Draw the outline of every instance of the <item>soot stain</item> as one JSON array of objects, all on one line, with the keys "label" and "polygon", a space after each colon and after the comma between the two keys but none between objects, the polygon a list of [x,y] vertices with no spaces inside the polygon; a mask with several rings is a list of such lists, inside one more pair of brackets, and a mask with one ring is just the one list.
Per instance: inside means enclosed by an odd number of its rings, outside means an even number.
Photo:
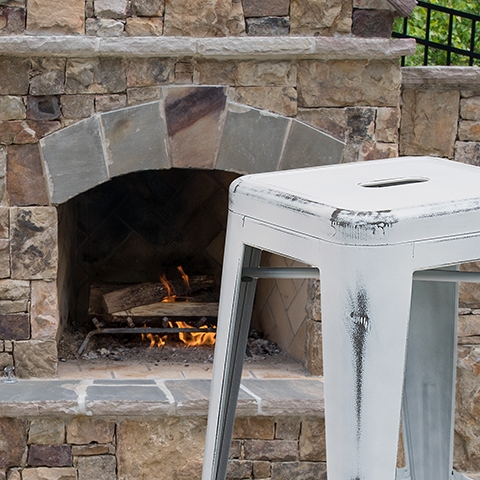
[{"label": "soot stain", "polygon": [[368,294],[363,287],[359,287],[355,292],[350,294],[349,307],[350,311],[346,320],[347,327],[352,343],[355,378],[354,380],[355,398],[356,422],[356,428],[357,442],[361,437],[362,416],[363,390],[364,359],[367,337],[370,330],[370,326],[371,320],[369,314]]},{"label": "soot stain", "polygon": [[381,232],[384,236],[387,229],[393,226],[398,221],[389,210],[367,211],[356,211],[341,209],[335,209],[330,218],[330,223],[336,234],[337,230],[341,229],[350,236],[356,238],[360,238],[367,232],[374,234]]}]

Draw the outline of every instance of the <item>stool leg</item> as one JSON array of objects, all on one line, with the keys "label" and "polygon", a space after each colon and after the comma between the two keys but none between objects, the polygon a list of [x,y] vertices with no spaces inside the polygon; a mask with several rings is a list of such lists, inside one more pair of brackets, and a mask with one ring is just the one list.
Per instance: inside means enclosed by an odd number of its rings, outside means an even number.
[{"label": "stool leg", "polygon": [[211,388],[206,442],[202,480],[225,480],[238,395],[254,297],[256,281],[246,282],[241,282],[241,273],[243,266],[255,267],[259,265],[261,250],[239,244],[238,240],[239,236],[234,235],[235,228],[230,228],[226,245],[218,320],[213,373]]},{"label": "stool leg", "polygon": [[404,370],[404,363],[411,294],[412,272],[405,271],[406,260],[399,251],[398,259],[385,255],[350,248],[335,252],[321,273],[322,303],[322,318],[327,456],[328,480],[394,480],[396,475],[396,462]]},{"label": "stool leg", "polygon": [[451,478],[453,449],[455,392],[455,375],[456,355],[458,286],[454,283],[443,283],[415,281],[413,285],[412,302],[407,349],[403,406],[403,430],[408,470],[413,480],[447,480]]}]

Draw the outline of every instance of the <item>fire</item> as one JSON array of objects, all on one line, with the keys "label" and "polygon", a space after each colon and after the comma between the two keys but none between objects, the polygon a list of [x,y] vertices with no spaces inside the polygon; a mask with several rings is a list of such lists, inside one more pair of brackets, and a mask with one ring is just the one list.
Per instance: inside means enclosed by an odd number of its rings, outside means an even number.
[{"label": "fire", "polygon": [[[198,346],[203,345],[214,346],[216,338],[216,332],[205,332],[179,332],[178,334],[181,341],[187,346]],[[167,279],[165,275],[161,275],[160,280],[166,290],[166,296],[160,301],[166,303],[171,303],[176,302],[178,298],[176,294],[173,286]],[[158,347],[162,347],[166,344],[167,336],[166,334],[162,336],[155,334],[147,333],[149,334],[142,334],[142,340],[149,340],[150,344],[149,348]],[[170,328],[195,328],[183,321],[169,321]],[[180,265],[176,268],[180,273],[185,284],[188,290],[190,290],[189,278]],[[209,329],[206,325],[199,327],[199,329]]]},{"label": "fire", "polygon": [[[142,341],[149,340],[150,342],[149,348],[154,348],[155,346],[159,347],[163,347],[166,343],[167,337],[167,335],[165,335],[161,336],[157,334],[153,334],[149,333],[147,334],[142,333],[141,335]],[[146,328],[146,326],[144,323],[144,328]]]},{"label": "fire", "polygon": [[174,289],[170,282],[169,282],[164,274],[163,275],[159,277],[162,284],[163,284],[167,292],[166,296],[161,300],[162,302],[167,303],[171,303],[176,301],[176,297]]},{"label": "fire", "polygon": [[180,273],[184,282],[188,289],[189,290],[191,289],[188,276],[184,271],[182,266],[178,266],[177,269]]},{"label": "fire", "polygon": [[[215,344],[216,336],[216,332],[180,332],[179,335],[180,340],[187,346],[191,346],[208,345],[212,346]],[[192,327],[185,322],[181,321],[174,322],[169,322],[171,327],[175,327],[175,323],[178,328],[190,328]],[[199,329],[207,329],[207,326],[203,326]]]}]

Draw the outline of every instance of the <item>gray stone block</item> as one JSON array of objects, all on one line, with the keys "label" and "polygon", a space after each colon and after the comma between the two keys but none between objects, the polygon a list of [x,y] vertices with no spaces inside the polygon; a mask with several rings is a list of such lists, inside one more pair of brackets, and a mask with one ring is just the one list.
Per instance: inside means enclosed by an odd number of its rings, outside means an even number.
[{"label": "gray stone block", "polygon": [[165,144],[166,127],[160,113],[160,106],[158,102],[126,108],[102,114],[101,119],[106,139],[106,149],[108,153],[108,168],[111,177],[135,171],[165,168],[170,168],[170,163]]},{"label": "gray stone block", "polygon": [[284,139],[290,119],[278,116],[262,111],[238,105],[230,105],[226,120],[216,168],[241,173],[256,173],[277,170]]},{"label": "gray stone block", "polygon": [[264,36],[287,35],[289,34],[290,22],[288,17],[265,17],[263,18],[254,18],[246,19],[246,24],[247,34],[253,36]]},{"label": "gray stone block", "polygon": [[245,379],[241,382],[251,393],[257,397],[261,398],[262,414],[267,415],[278,415],[282,416],[294,412],[298,415],[308,414],[314,416],[318,415],[322,417],[324,408],[323,401],[323,383],[319,380],[307,380],[293,379],[289,380]]},{"label": "gray stone block", "polygon": [[99,125],[99,120],[97,116],[93,116],[42,139],[40,143],[49,185],[51,201],[55,204],[60,204],[80,193],[108,180],[108,175],[104,157]]},{"label": "gray stone block", "polygon": [[294,120],[288,136],[281,163],[281,169],[299,168],[316,166],[333,164],[337,164],[341,162],[343,151],[345,144],[331,136],[300,122]]}]

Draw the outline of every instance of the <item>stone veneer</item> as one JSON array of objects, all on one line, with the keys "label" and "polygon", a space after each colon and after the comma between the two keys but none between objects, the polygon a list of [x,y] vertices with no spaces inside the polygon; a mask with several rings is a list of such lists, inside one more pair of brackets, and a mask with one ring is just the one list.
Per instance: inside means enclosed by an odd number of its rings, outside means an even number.
[{"label": "stone veneer", "polygon": [[[200,479],[208,404],[209,380],[143,380],[49,380],[43,381],[27,380],[0,388],[0,433],[2,440],[0,451],[0,479],[13,480],[132,480],[160,478],[164,480]],[[326,478],[326,467],[323,407],[323,385],[320,379],[287,379],[269,380],[244,379],[242,383],[235,429],[231,446],[228,476],[230,480],[248,478],[285,480],[294,476],[298,478]]]},{"label": "stone veneer", "polygon": [[[218,169],[244,173],[392,156],[398,153],[397,135],[400,76],[397,56],[412,50],[412,41],[367,39],[294,37],[282,38],[127,38],[117,39],[82,37],[5,37],[0,37],[0,67],[4,73],[0,79],[0,156],[6,169],[6,181],[2,260],[5,289],[12,289],[17,281],[29,282],[23,288],[32,290],[23,305],[7,295],[5,316],[2,324],[15,328],[23,323],[23,336],[5,331],[1,366],[14,363],[20,377],[50,377],[55,374],[56,355],[55,344],[68,316],[68,288],[73,274],[66,266],[70,253],[67,210],[53,207],[113,177],[140,170],[175,168]],[[301,357],[307,328],[303,317],[281,346],[295,356]],[[33,287],[50,292],[49,300],[37,305]],[[27,332],[26,318],[33,315],[31,333]],[[59,234],[62,242],[57,249],[51,242]],[[62,231],[57,233],[57,217],[62,219]],[[55,281],[61,296],[53,296]],[[341,155],[342,141],[347,144]]]}]

